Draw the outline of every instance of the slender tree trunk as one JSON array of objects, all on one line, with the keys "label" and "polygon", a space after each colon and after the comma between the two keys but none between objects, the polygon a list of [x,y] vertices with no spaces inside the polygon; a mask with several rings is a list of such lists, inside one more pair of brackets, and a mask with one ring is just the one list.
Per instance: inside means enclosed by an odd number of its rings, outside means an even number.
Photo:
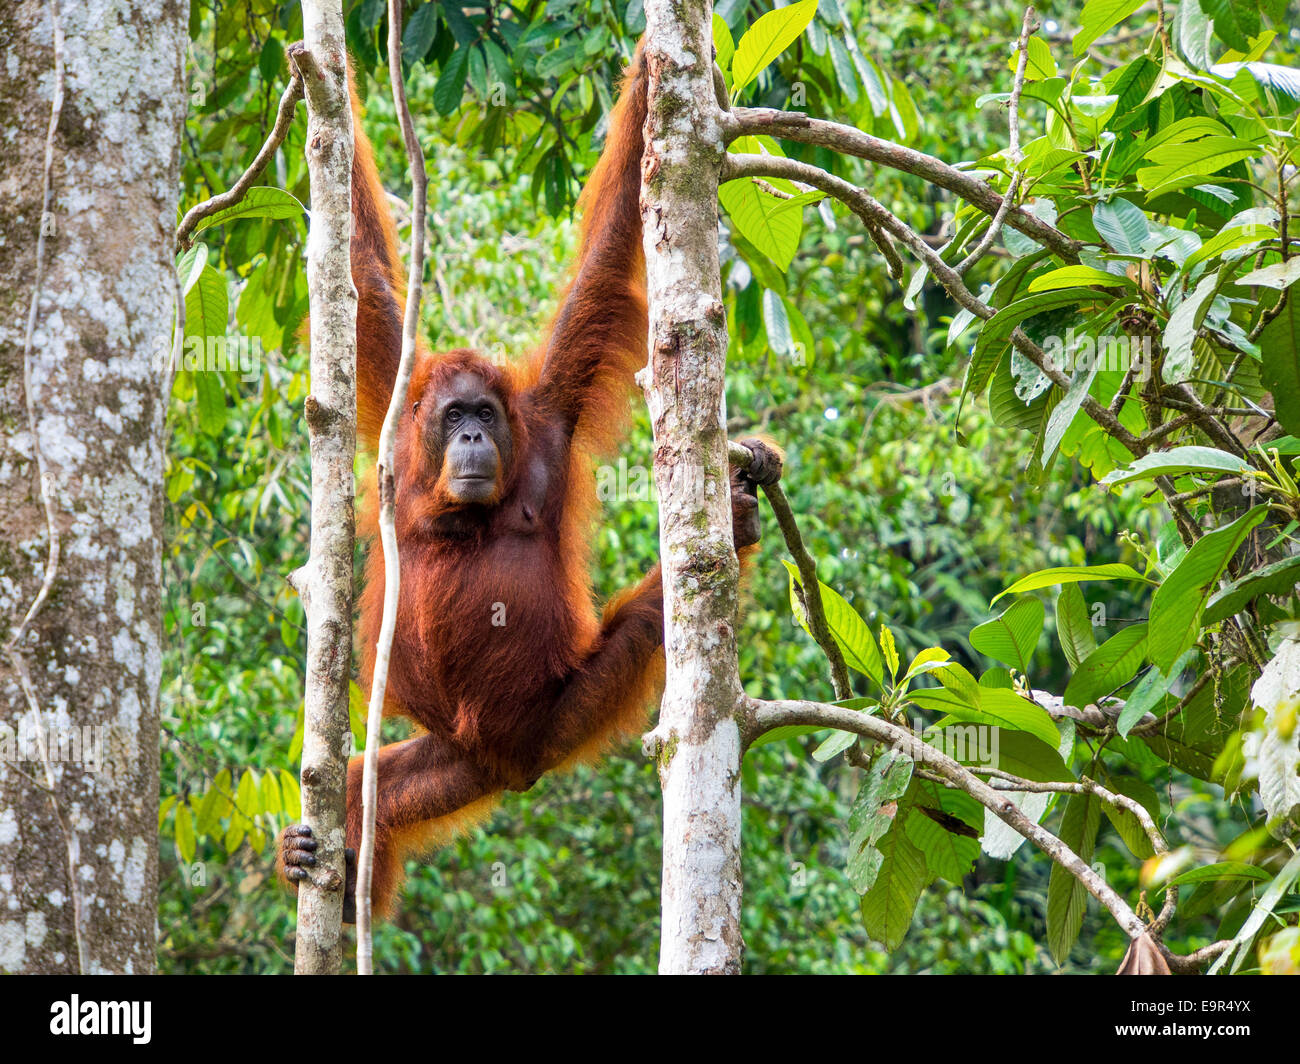
[{"label": "slender tree trunk", "polygon": [[352,128],[348,95],[342,6],[338,0],[303,1],[304,51],[294,59],[303,77],[308,114],[307,156],[311,191],[311,222],[306,256],[310,306],[311,390],[304,409],[310,435],[312,494],[310,559],[293,581],[304,601],[308,632],[304,743],[301,774],[303,819],[319,841],[318,864],[299,892],[295,972],[302,974],[332,974],[340,971],[344,865],[346,775],[350,740],[348,708],[352,620],[352,561],[354,541],[355,369],[356,294],[350,271]]},{"label": "slender tree trunk", "polygon": [[650,319],[650,380],[646,393],[656,442],[655,472],[660,498],[660,534],[665,596],[667,684],[651,748],[657,751],[664,799],[661,973],[739,973],[743,950],[740,926],[740,748],[737,718],[742,700],[736,657],[737,563],[732,540],[727,441],[721,411],[727,339],[717,252],[717,189],[723,145],[713,84],[709,4],[648,0],[646,59],[650,76],[643,201]]},{"label": "slender tree trunk", "polygon": [[0,6],[0,139],[6,159],[0,169],[0,681],[0,972],[152,972],[155,962],[158,861],[157,847],[164,376],[175,314],[173,249],[181,134],[187,101],[183,73],[189,7],[174,0],[95,2],[9,0]]}]

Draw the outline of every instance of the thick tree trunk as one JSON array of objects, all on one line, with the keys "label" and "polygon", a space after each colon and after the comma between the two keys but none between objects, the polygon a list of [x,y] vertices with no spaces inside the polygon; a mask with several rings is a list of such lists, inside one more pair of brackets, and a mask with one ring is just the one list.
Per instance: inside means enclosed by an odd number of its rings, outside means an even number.
[{"label": "thick tree trunk", "polygon": [[181,132],[187,101],[182,78],[189,6],[173,0],[60,3],[10,0],[0,6],[0,137],[6,159],[0,170],[0,691],[0,972],[150,972],[154,969],[156,926],[164,368],[171,345],[176,290],[172,255]]},{"label": "thick tree trunk", "polygon": [[713,86],[708,4],[647,1],[646,59],[650,76],[643,212],[650,318],[650,373],[647,394],[656,444],[655,473],[660,497],[661,547],[665,595],[667,685],[651,747],[657,754],[664,794],[661,973],[738,973],[742,957],[740,835],[739,713],[742,699],[736,656],[737,562],[732,541],[727,442],[721,411],[727,340],[717,252],[717,184],[724,149]]},{"label": "thick tree trunk", "polygon": [[306,259],[310,306],[311,390],[305,410],[310,436],[312,492],[310,560],[294,578],[306,610],[308,637],[304,740],[301,773],[303,819],[319,840],[318,866],[299,890],[295,973],[332,975],[340,970],[344,875],[345,793],[350,736],[348,710],[352,620],[352,562],[354,542],[355,370],[356,293],[350,271],[352,128],[348,94],[342,5],[338,0],[303,1],[304,52],[294,59],[303,77],[308,113],[307,157],[311,192],[311,221]]}]

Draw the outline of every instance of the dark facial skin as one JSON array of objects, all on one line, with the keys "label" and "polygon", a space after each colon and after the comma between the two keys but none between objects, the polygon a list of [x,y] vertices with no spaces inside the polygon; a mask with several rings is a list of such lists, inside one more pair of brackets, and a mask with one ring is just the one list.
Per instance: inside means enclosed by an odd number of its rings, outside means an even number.
[{"label": "dark facial skin", "polygon": [[504,407],[495,393],[475,374],[467,372],[457,375],[446,389],[415,404],[414,413],[421,421],[420,431],[433,468],[441,474],[448,493],[458,502],[469,504],[492,502],[497,498],[512,455],[512,439]]}]

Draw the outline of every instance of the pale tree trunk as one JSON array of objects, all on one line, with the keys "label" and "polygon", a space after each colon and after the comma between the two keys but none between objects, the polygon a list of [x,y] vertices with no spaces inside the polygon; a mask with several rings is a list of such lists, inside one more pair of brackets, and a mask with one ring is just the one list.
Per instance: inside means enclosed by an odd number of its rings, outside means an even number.
[{"label": "pale tree trunk", "polygon": [[646,55],[650,90],[643,200],[650,322],[650,374],[647,397],[655,439],[655,475],[660,498],[660,534],[665,596],[667,679],[658,725],[649,745],[657,755],[664,798],[661,973],[738,973],[741,965],[740,750],[738,720],[742,699],[736,657],[737,563],[732,540],[727,441],[721,413],[727,339],[717,251],[717,184],[724,147],[714,93],[709,4],[646,0]]},{"label": "pale tree trunk", "polygon": [[352,563],[354,541],[355,367],[356,293],[350,273],[352,122],[348,95],[342,6],[337,0],[303,1],[304,49],[294,60],[303,78],[308,113],[307,156],[311,194],[311,219],[306,260],[310,307],[311,391],[304,408],[310,436],[312,487],[310,559],[293,579],[305,606],[308,634],[304,738],[301,775],[303,820],[318,839],[317,864],[299,890],[295,971],[300,974],[337,974],[341,964],[341,921],[343,909],[346,775],[350,740],[348,701],[351,653]]},{"label": "pale tree trunk", "polygon": [[154,969],[156,932],[164,374],[176,308],[172,253],[181,135],[187,101],[183,75],[188,8],[171,0],[53,3],[9,0],[0,6],[0,134],[5,160],[0,169],[0,681],[0,972],[149,972]]}]

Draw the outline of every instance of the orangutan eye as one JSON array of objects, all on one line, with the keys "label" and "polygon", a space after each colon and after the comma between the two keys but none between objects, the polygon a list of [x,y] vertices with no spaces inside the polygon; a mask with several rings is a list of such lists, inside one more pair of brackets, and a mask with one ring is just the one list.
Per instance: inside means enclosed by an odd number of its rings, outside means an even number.
[{"label": "orangutan eye", "polygon": [[478,416],[480,421],[485,423],[490,422],[493,418],[493,410],[489,407],[484,407],[479,412]]},{"label": "orangutan eye", "polygon": [[449,409],[446,416],[448,421],[452,423],[458,422],[463,417],[462,412],[458,409],[453,407]]}]

